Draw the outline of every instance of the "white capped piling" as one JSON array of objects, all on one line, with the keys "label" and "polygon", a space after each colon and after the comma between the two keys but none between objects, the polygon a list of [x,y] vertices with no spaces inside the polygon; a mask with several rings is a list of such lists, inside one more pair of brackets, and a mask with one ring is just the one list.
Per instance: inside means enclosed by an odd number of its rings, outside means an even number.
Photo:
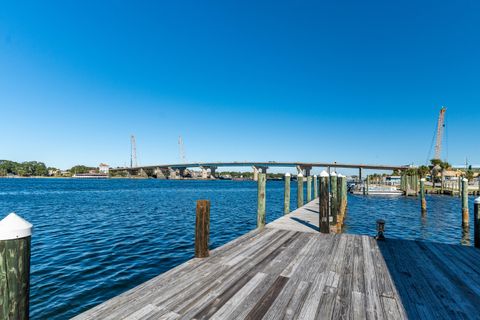
[{"label": "white capped piling", "polygon": [[258,187],[257,192],[257,228],[262,228],[265,226],[265,222],[266,218],[265,219],[266,211],[266,174],[264,173],[259,173],[258,175],[258,179],[257,183]]},{"label": "white capped piling", "polygon": [[307,176],[307,203],[309,203],[312,199],[312,176],[308,175],[310,176]]},{"label": "white capped piling", "polygon": [[465,227],[469,225],[469,217],[468,198],[468,179],[464,178],[463,180],[462,178],[462,188],[461,192],[462,200],[462,226],[464,226]]},{"label": "white capped piling", "polygon": [[329,174],[325,171],[321,171],[319,178],[319,231],[323,233],[329,233],[330,229],[329,224],[329,197],[330,199],[329,190]]},{"label": "white capped piling", "polygon": [[479,213],[480,201],[480,197],[477,197],[474,201],[474,245],[476,248],[480,248],[480,218]]},{"label": "white capped piling", "polygon": [[318,180],[317,175],[314,175],[313,178],[313,184],[314,194],[314,198],[315,200],[318,196]]},{"label": "white capped piling", "polygon": [[303,206],[304,205],[303,194],[304,193],[303,186],[303,174],[301,173],[300,172],[297,176],[297,208],[299,208]]},{"label": "white capped piling", "polygon": [[291,186],[290,188],[291,180],[291,175],[290,173],[286,173],[285,176],[284,181],[285,179],[285,184],[284,189],[285,187],[284,194],[284,214],[286,214],[290,213],[290,192]]},{"label": "white capped piling", "polygon": [[29,300],[30,278],[30,259],[32,224],[20,217],[14,213],[10,213],[7,217],[0,221],[0,319],[17,319],[24,320],[29,319]]}]

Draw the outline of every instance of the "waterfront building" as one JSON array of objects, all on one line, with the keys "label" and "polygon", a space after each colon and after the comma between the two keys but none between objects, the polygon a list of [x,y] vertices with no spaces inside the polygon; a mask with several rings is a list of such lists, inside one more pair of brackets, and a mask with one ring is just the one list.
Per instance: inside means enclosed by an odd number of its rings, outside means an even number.
[{"label": "waterfront building", "polygon": [[109,172],[109,165],[107,164],[102,163],[100,164],[99,165],[99,172],[104,174],[108,174]]}]

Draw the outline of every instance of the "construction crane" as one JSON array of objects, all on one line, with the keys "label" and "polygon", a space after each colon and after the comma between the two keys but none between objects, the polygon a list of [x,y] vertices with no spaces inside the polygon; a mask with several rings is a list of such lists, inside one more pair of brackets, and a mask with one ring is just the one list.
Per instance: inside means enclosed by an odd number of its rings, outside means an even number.
[{"label": "construction crane", "polygon": [[136,147],[136,143],[135,136],[133,135],[131,135],[131,152],[130,167],[137,167],[138,165],[137,160]]},{"label": "construction crane", "polygon": [[183,140],[181,136],[180,135],[178,139],[179,151],[179,155],[181,163],[186,163],[186,160],[184,146]]},{"label": "construction crane", "polygon": [[445,128],[445,117],[446,107],[442,107],[440,111],[437,124],[436,137],[435,151],[435,155],[434,159],[436,159],[440,160],[441,154],[442,141],[444,128]]}]

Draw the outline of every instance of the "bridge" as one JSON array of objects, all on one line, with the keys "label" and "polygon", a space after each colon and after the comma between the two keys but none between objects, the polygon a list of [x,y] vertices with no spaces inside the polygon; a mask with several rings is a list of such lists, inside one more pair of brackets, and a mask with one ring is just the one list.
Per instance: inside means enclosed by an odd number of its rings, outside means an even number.
[{"label": "bridge", "polygon": [[318,167],[327,169],[329,171],[333,168],[359,169],[359,177],[361,180],[362,174],[362,169],[373,170],[398,170],[402,171],[413,167],[409,165],[392,165],[370,164],[355,164],[339,163],[335,162],[331,163],[315,162],[278,162],[274,161],[262,162],[235,162],[200,162],[192,163],[170,164],[150,165],[144,166],[111,168],[110,171],[116,172],[125,171],[132,175],[139,175],[151,177],[155,177],[161,179],[180,179],[184,177],[191,176],[189,169],[198,168],[201,170],[200,178],[205,179],[214,178],[216,170],[220,167],[248,167],[252,168],[254,175],[254,180],[256,180],[259,172],[266,173],[268,169],[273,167],[296,168],[298,173],[302,173],[305,176],[309,176],[312,169]]}]

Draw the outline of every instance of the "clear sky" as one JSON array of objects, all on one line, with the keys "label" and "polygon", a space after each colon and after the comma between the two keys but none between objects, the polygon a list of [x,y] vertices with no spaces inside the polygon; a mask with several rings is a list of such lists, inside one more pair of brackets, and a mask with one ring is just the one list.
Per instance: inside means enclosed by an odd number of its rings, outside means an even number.
[{"label": "clear sky", "polygon": [[183,136],[187,161],[334,161],[351,163],[424,164],[428,156],[439,110],[443,104],[447,107],[447,140],[442,157],[454,164],[464,163],[467,157],[472,164],[480,164],[480,8],[479,1],[354,1],[64,1],[3,1],[0,13],[0,158],[18,161],[37,160],[64,169],[76,164],[98,165],[101,161],[117,167],[129,163],[131,134],[136,135],[139,164],[179,163],[178,136]]}]

